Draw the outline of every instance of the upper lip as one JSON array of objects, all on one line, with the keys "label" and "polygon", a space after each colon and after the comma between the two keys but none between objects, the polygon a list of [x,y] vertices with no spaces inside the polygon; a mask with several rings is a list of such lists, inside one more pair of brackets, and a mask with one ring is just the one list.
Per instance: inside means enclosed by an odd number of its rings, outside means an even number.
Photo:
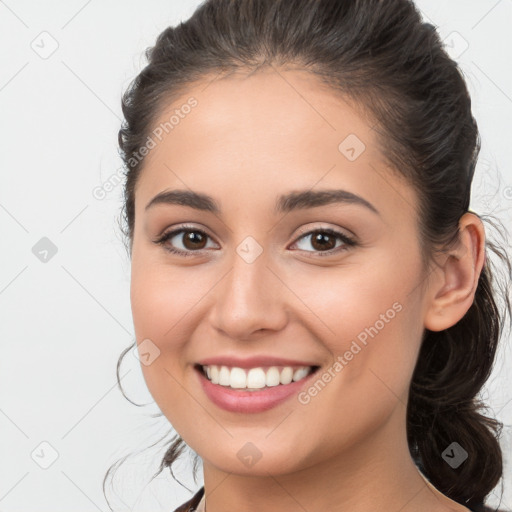
[{"label": "upper lip", "polygon": [[217,356],[203,359],[196,363],[202,366],[207,366],[212,365],[233,367],[246,368],[273,366],[293,366],[300,367],[319,366],[315,364],[307,361],[300,361],[271,356],[260,355],[242,359],[234,356],[225,355],[227,356]]}]

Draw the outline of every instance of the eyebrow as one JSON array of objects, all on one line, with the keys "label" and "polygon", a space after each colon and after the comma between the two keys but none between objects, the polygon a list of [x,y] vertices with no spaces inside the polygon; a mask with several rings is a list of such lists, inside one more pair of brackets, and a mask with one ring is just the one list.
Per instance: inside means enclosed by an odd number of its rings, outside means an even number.
[{"label": "eyebrow", "polygon": [[[327,189],[315,191],[309,190],[299,191],[295,191],[279,196],[276,201],[275,208],[276,213],[287,213],[295,210],[311,208],[338,203],[355,204],[365,207],[374,213],[380,216],[380,212],[369,202],[365,199],[351,192],[340,189]],[[145,208],[146,211],[151,207],[158,204],[173,204],[187,206],[198,210],[210,212],[216,214],[220,214],[221,210],[219,205],[214,198],[203,193],[200,193],[189,190],[172,190],[161,192],[152,198]]]}]

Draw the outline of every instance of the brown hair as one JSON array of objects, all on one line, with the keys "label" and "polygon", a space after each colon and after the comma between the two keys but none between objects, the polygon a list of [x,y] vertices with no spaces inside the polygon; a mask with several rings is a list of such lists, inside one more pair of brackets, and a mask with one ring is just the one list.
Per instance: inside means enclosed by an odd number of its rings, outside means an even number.
[{"label": "brown hair", "polygon": [[[435,27],[425,22],[411,0],[205,0],[187,21],[164,30],[146,54],[149,63],[132,82],[123,96],[122,107],[125,120],[119,132],[119,144],[126,171],[125,198],[122,230],[132,247],[134,220],[134,191],[145,162],[132,157],[145,143],[158,115],[172,97],[207,75],[256,70],[262,66],[291,65],[310,72],[337,91],[354,99],[371,113],[375,120],[383,153],[395,170],[407,179],[419,195],[420,233],[425,261],[430,261],[435,251],[444,251],[458,239],[458,221],[469,210],[471,186],[480,148],[480,139],[465,81],[457,64],[446,53]],[[502,455],[498,441],[502,424],[483,414],[477,395],[491,373],[506,314],[512,312],[505,285],[501,289],[495,279],[489,249],[505,264],[507,279],[511,276],[511,265],[505,250],[486,239],[486,263],[479,277],[474,303],[457,324],[439,333],[426,330],[411,384],[407,413],[407,435],[411,455],[426,477],[448,497],[468,507],[481,504],[502,477]],[[468,459],[456,470],[450,467],[440,455],[454,439],[469,453]],[[185,443],[175,435],[163,458],[158,475],[166,466],[171,470]],[[499,310],[496,299],[503,298],[503,311]],[[118,364],[134,344],[121,354]]]}]

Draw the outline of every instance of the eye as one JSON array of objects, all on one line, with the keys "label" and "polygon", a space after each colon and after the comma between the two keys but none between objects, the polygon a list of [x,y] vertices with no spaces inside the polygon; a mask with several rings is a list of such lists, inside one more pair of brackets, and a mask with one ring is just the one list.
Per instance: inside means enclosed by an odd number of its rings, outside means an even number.
[{"label": "eye", "polygon": [[[202,230],[196,228],[192,226],[181,226],[181,227],[164,233],[160,238],[153,242],[159,245],[162,245],[168,252],[182,256],[191,256],[208,248],[207,243],[210,236]],[[309,244],[315,250],[311,251],[303,247],[297,247],[301,250],[308,252],[316,252],[318,256],[329,256],[347,250],[351,247],[356,246],[357,242],[352,238],[342,233],[330,228],[320,228],[303,233],[300,237],[292,246],[299,246],[301,240],[309,240],[305,245]],[[176,248],[176,244],[181,244],[181,247]],[[339,240],[341,244],[335,245]]]},{"label": "eye", "polygon": [[[317,252],[317,255],[322,257],[332,255],[347,250],[351,247],[356,246],[357,242],[352,238],[338,231],[328,228],[321,228],[309,231],[303,234],[298,240],[304,239],[305,240],[310,239],[303,245],[311,245],[316,251],[309,251],[303,247],[299,247],[300,250],[305,250],[308,252]],[[341,245],[336,246],[336,241],[342,241]],[[298,245],[299,242],[295,241],[294,245]]]},{"label": "eye", "polygon": [[[206,248],[207,239],[210,238],[208,234],[201,230],[191,226],[183,226],[165,233],[158,239],[154,243],[161,245],[169,252],[183,256],[193,256],[193,252],[200,252]],[[181,244],[181,247],[176,248],[175,243]]]}]

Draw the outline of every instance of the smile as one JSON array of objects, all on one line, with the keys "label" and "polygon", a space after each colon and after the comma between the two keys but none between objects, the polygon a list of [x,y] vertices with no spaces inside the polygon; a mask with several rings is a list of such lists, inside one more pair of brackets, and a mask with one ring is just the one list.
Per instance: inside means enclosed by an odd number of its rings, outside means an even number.
[{"label": "smile", "polygon": [[257,367],[249,369],[215,365],[208,365],[201,367],[204,374],[212,383],[217,384],[235,389],[258,390],[266,387],[272,387],[280,385],[287,385],[301,380],[314,371],[316,367],[312,366],[302,367],[295,368],[291,366],[285,366]]},{"label": "smile", "polygon": [[316,366],[293,367],[287,366],[256,367],[248,369],[215,365],[195,365],[194,369],[199,378],[202,389],[211,402],[223,409],[231,412],[244,413],[254,413],[263,412],[275,407],[301,391],[320,367]]}]

